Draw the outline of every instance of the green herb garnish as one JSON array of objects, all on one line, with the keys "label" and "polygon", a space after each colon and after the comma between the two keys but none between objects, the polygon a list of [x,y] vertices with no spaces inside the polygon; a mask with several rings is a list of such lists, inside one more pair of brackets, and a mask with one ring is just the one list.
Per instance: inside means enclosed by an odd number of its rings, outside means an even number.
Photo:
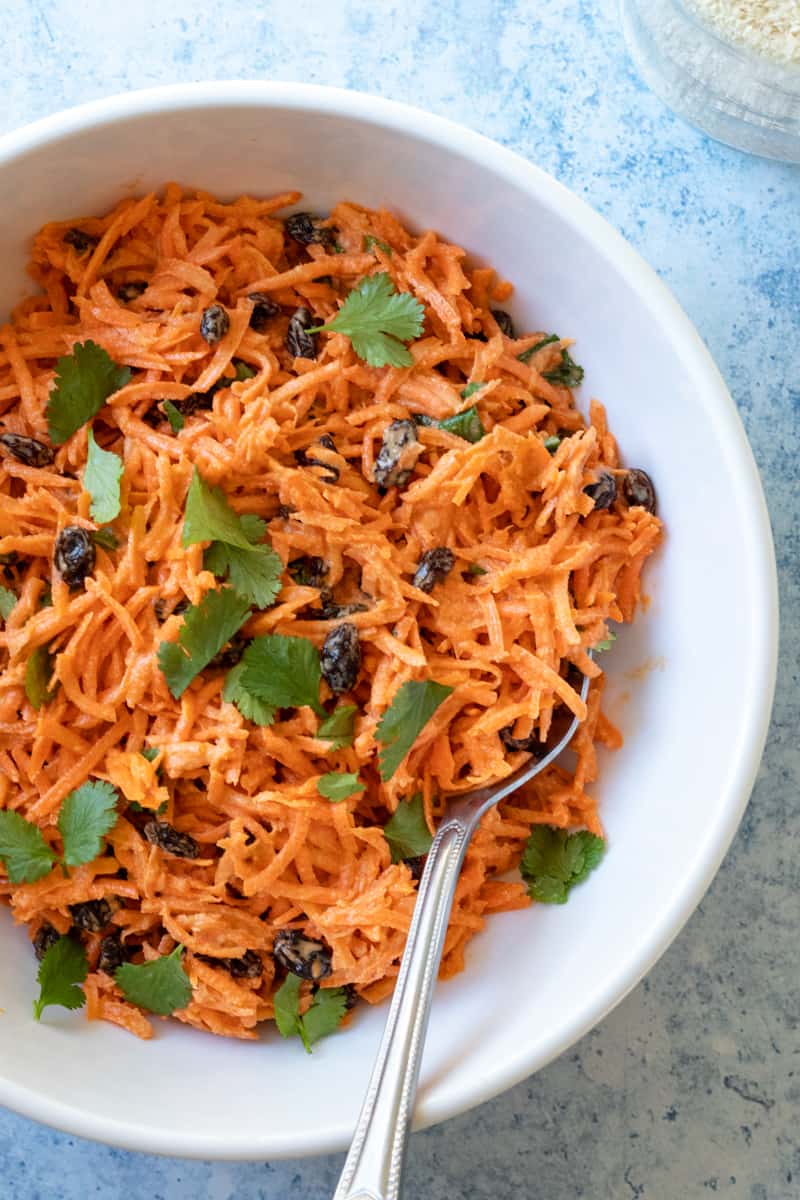
[{"label": "green herb garnish", "polygon": [[2,616],[3,620],[7,620],[16,605],[18,599],[15,593],[4,587],[0,586],[0,616]]},{"label": "green herb garnish", "polygon": [[321,673],[319,653],[313,643],[303,638],[273,634],[255,638],[246,649],[242,658],[243,669],[240,679],[243,690],[272,707],[295,707],[310,706],[321,718],[327,715],[319,700]]},{"label": "green herb garnish", "polygon": [[376,731],[376,738],[384,747],[380,757],[380,775],[385,782],[391,778],[413,745],[421,731],[447,696],[451,694],[454,688],[431,681],[410,681],[403,684],[395,695],[389,708],[385,711]]},{"label": "green herb garnish", "polygon": [[83,343],[75,343],[71,354],[58,358],[55,370],[55,385],[50,393],[47,408],[47,416],[50,441],[55,445],[60,445],[99,412],[109,397],[126,385],[131,379],[130,368],[118,366],[104,349],[90,339]]},{"label": "green herb garnish", "polygon": [[85,996],[80,986],[85,981],[89,969],[85,950],[80,943],[68,936],[61,936],[46,952],[40,964],[37,977],[41,993],[33,1005],[35,1019],[39,1021],[45,1008],[52,1005],[58,1005],[70,1010],[80,1009],[85,1003]]},{"label": "green herb garnish", "polygon": [[561,362],[559,366],[549,371],[542,372],[543,377],[554,385],[573,388],[579,385],[584,377],[584,369],[573,360],[567,349],[563,349]]},{"label": "green herb garnish", "polygon": [[550,435],[543,439],[543,446],[551,455],[554,454],[560,445],[562,440],[560,436],[556,435]]},{"label": "green herb garnish", "polygon": [[162,409],[169,422],[171,428],[174,433],[180,432],[185,427],[185,418],[183,414],[172,401],[167,399],[163,401]]},{"label": "green herb garnish", "polygon": [[448,418],[438,421],[438,427],[463,438],[471,443],[476,443],[484,437],[486,432],[482,425],[477,409],[473,406]]},{"label": "green herb garnish", "polygon": [[115,981],[127,1000],[140,1007],[156,1014],[166,1016],[189,1005],[192,995],[191,983],[182,964],[183,945],[178,945],[170,954],[142,964],[123,963],[115,972]]},{"label": "green herb garnish", "polygon": [[257,371],[247,363],[239,359],[234,359],[233,363],[235,370],[235,377],[236,381],[243,381],[257,376]]},{"label": "green herb garnish", "polygon": [[594,649],[595,652],[601,652],[608,651],[616,640],[618,636],[613,631],[609,631],[606,638],[595,644]]},{"label": "green herb garnish", "polygon": [[47,842],[38,826],[13,811],[0,811],[0,857],[4,862],[10,883],[32,883],[48,874],[57,862],[62,868],[80,866],[95,859],[103,848],[103,839],[116,823],[118,794],[110,783],[96,780],[87,782],[71,792],[62,803],[58,818],[57,827],[63,843],[63,853],[59,856]]},{"label": "green herb garnish", "polygon": [[426,822],[422,793],[417,793],[407,802],[401,801],[394,813],[384,828],[384,835],[390,847],[392,863],[428,854],[433,838]]},{"label": "green herb garnish", "polygon": [[90,535],[94,543],[107,550],[112,550],[118,548],[119,542],[114,532],[108,528],[101,528],[101,529],[90,531]]},{"label": "green herb garnish", "polygon": [[317,738],[331,741],[331,751],[338,750],[349,746],[353,743],[355,718],[357,711],[357,705],[342,705],[337,708],[321,722],[317,732]]},{"label": "green herb garnish", "polygon": [[99,524],[109,523],[119,515],[121,505],[120,498],[120,484],[124,467],[123,461],[117,454],[103,450],[98,446],[91,427],[88,431],[88,451],[87,460],[82,479],[83,487],[91,495],[90,516]]},{"label": "green herb garnish", "polygon": [[468,574],[472,576],[482,576],[488,574],[487,570],[476,563],[470,563],[466,569]]},{"label": "green herb garnish", "polygon": [[481,382],[470,382],[462,389],[460,394],[462,399],[468,399],[486,385]]},{"label": "green herb garnish", "polygon": [[381,272],[362,279],[357,288],[350,292],[335,318],[327,324],[309,329],[309,333],[324,331],[335,331],[348,336],[357,355],[373,367],[389,366],[404,367],[413,365],[413,357],[403,343],[421,336],[424,320],[424,309],[418,300],[409,293],[397,293],[389,274]]},{"label": "green herb garnish", "polygon": [[605,851],[605,841],[587,831],[570,834],[563,830],[544,825],[536,825],[530,833],[521,861],[520,869],[531,897],[543,903],[563,904],[567,901],[571,888],[585,879],[601,860]]},{"label": "green herb garnish", "polygon": [[393,253],[392,247],[385,241],[373,235],[365,235],[363,241],[363,250],[367,252],[371,251],[374,247],[378,247],[382,252],[391,257]]},{"label": "green herb garnish", "polygon": [[364,790],[364,784],[360,782],[357,773],[335,772],[330,772],[321,776],[317,785],[319,794],[334,803],[340,802],[355,794]]},{"label": "green herb garnish", "polygon": [[527,364],[533,356],[541,349],[550,344],[561,341],[557,334],[551,334],[539,341],[517,356],[518,360]]},{"label": "green herb garnish", "polygon": [[26,695],[33,708],[38,711],[43,705],[52,702],[56,694],[57,683],[50,689],[54,666],[54,660],[47,646],[41,644],[32,651],[27,661],[24,682]]},{"label": "green herb garnish", "polygon": [[191,682],[238,631],[251,614],[248,601],[229,588],[207,592],[199,605],[189,607],[186,611],[177,643],[161,642],[158,652],[158,661],[172,696],[179,698]]},{"label": "green herb garnish", "polygon": [[333,1033],[341,1022],[347,1009],[346,993],[344,988],[320,988],[315,994],[310,1007],[302,1017],[299,1010],[301,986],[301,979],[290,973],[274,995],[275,1019],[279,1031],[283,1037],[300,1036],[307,1052],[311,1054],[311,1046],[323,1037]]},{"label": "green herb garnish", "polygon": [[245,663],[241,660],[228,673],[225,680],[222,696],[224,701],[235,705],[244,718],[260,726],[268,726],[273,723],[276,710],[274,706],[268,705],[245,689],[242,683],[242,675],[245,669]]}]

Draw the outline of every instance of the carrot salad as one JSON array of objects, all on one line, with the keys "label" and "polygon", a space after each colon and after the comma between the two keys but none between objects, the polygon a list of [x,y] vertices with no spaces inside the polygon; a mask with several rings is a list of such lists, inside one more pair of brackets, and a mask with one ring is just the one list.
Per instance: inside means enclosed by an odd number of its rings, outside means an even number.
[{"label": "carrot salad", "polygon": [[[462,970],[466,944],[490,914],[528,906],[536,892],[517,870],[534,828],[603,835],[591,787],[597,776],[597,746],[619,747],[621,736],[602,714],[603,663],[586,652],[614,637],[609,626],[635,617],[643,565],[662,537],[652,485],[645,472],[623,468],[601,404],[592,400],[585,420],[572,396],[582,377],[568,341],[546,330],[520,333],[503,307],[512,287],[434,232],[412,233],[390,212],[341,202],[324,219],[297,211],[299,193],[228,203],[169,184],[162,193],[124,200],[106,215],[46,225],[34,239],[30,273],[40,288],[0,331],[0,894],[28,930],[42,964],[76,960],[70,1006],[149,1038],[158,1012],[212,1033],[251,1039],[270,1017],[311,1040],[310,1008],[337,999],[336,1025],[360,998],[374,1004],[390,994],[403,950],[425,850],[450,795],[506,776],[543,743],[556,707],[581,718],[570,761],[551,766],[485,818],[467,853],[447,933],[442,974]],[[173,999],[147,1000],[148,965],[181,972]],[[581,674],[592,677],[587,701],[580,700]]]}]

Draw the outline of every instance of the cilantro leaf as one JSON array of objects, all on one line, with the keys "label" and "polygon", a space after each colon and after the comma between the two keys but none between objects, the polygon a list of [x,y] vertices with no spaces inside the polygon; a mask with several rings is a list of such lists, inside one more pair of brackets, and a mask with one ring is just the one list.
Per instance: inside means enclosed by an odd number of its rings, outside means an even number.
[{"label": "cilantro leaf", "polygon": [[115,981],[126,999],[132,1003],[151,1012],[165,1016],[188,1005],[192,997],[192,985],[182,963],[183,945],[178,945],[170,954],[142,964],[123,963],[115,972]]},{"label": "cilantro leaf", "polygon": [[391,257],[393,253],[392,247],[385,241],[373,235],[365,235],[363,239],[363,248],[364,252],[370,252],[374,247],[378,247],[382,252]]},{"label": "cilantro leaf", "polygon": [[147,761],[152,763],[158,757],[161,752],[160,747],[146,747],[140,750],[140,753]]},{"label": "cilantro leaf", "polygon": [[118,539],[112,530],[107,528],[104,528],[92,531],[91,530],[90,535],[94,543],[108,550],[118,549],[119,543]]},{"label": "cilantro leaf", "polygon": [[251,546],[247,550],[216,540],[204,554],[204,564],[217,578],[226,578],[236,591],[259,609],[265,609],[273,604],[282,586],[281,579],[283,564],[280,557],[270,545]]},{"label": "cilantro leaf", "polygon": [[364,790],[364,784],[359,782],[358,773],[334,772],[328,772],[319,778],[317,788],[320,795],[334,803],[341,802],[356,793]]},{"label": "cilantro leaf", "polygon": [[70,355],[60,357],[56,362],[55,377],[56,381],[48,399],[47,416],[50,441],[55,445],[60,445],[100,411],[107,399],[130,381],[132,371],[127,367],[118,367],[104,349],[90,339],[83,343],[76,343]]},{"label": "cilantro leaf", "polygon": [[283,565],[279,555],[267,544],[255,544],[264,536],[265,522],[254,514],[237,514],[231,507],[221,489],[207,484],[195,468],[187,497],[182,538],[182,545],[187,546],[203,541],[212,541],[204,556],[205,567],[219,577],[227,577],[237,592],[261,609],[270,606],[280,590]]},{"label": "cilantro leaf", "polygon": [[39,967],[37,978],[40,988],[39,998],[33,1004],[35,1020],[39,1021],[45,1008],[52,1005],[58,1005],[73,1010],[81,1008],[85,1003],[85,996],[80,986],[87,977],[89,968],[85,950],[81,944],[69,936],[63,936],[46,951]]},{"label": "cilantro leaf", "polygon": [[233,364],[235,368],[235,377],[236,381],[243,381],[255,377],[257,372],[252,366],[239,359],[234,359]]},{"label": "cilantro leaf", "polygon": [[313,643],[303,638],[274,634],[256,638],[248,646],[241,660],[245,664],[240,681],[245,690],[266,703],[275,707],[294,707],[309,706],[320,716],[327,715],[319,700],[319,691],[321,679],[320,655]]},{"label": "cilantro leaf", "polygon": [[579,385],[584,377],[584,369],[573,360],[567,349],[563,349],[561,362],[558,367],[542,373],[543,377],[554,385],[573,388]]},{"label": "cilantro leaf", "polygon": [[31,704],[37,711],[45,704],[51,703],[56,694],[57,684],[49,688],[53,673],[54,661],[47,646],[41,645],[33,650],[27,661],[24,684],[27,698]]},{"label": "cilantro leaf", "polygon": [[468,574],[472,576],[481,576],[488,574],[487,570],[476,563],[471,563],[466,569]]},{"label": "cilantro leaf", "polygon": [[107,523],[115,519],[120,513],[120,483],[123,472],[123,461],[118,455],[99,448],[91,428],[88,432],[88,456],[82,479],[84,490],[91,494],[90,515],[99,524]]},{"label": "cilantro leaf", "polygon": [[543,446],[552,456],[561,444],[561,437],[557,435],[551,435],[543,439]]},{"label": "cilantro leaf", "polygon": [[565,904],[572,887],[583,880],[598,865],[605,851],[605,841],[585,830],[570,835],[563,830],[537,824],[531,831],[520,865],[521,874],[527,883],[530,896],[539,902]]},{"label": "cilantro leaf", "polygon": [[376,739],[384,745],[380,758],[380,776],[385,782],[391,778],[413,745],[419,734],[441,704],[454,689],[433,681],[410,681],[403,684],[395,695],[389,708],[385,711],[376,731]]},{"label": "cilantro leaf", "polygon": [[518,360],[527,364],[533,356],[541,349],[547,345],[560,341],[559,335],[551,334],[542,339],[517,356]]},{"label": "cilantro leaf", "polygon": [[482,425],[477,409],[473,406],[448,418],[438,421],[438,426],[442,429],[461,437],[471,443],[476,443],[484,437],[486,432]]},{"label": "cilantro leaf", "polygon": [[188,607],[177,643],[161,642],[158,652],[158,662],[173,697],[179,698],[191,682],[242,626],[251,614],[248,602],[228,587],[206,593],[199,605]]},{"label": "cilantro leaf", "polygon": [[168,399],[163,401],[162,406],[163,413],[167,418],[173,433],[178,433],[185,427],[185,418],[183,414],[171,400]]},{"label": "cilantro leaf", "polygon": [[17,597],[15,593],[4,587],[0,586],[0,615],[5,621],[10,616],[17,602]]},{"label": "cilantro leaf", "polygon": [[463,400],[469,398],[486,385],[482,382],[478,382],[474,381],[469,383],[462,389],[460,394]]},{"label": "cilantro leaf", "polygon": [[311,1046],[321,1038],[334,1032],[340,1023],[347,1009],[346,993],[344,988],[320,988],[315,994],[311,1005],[303,1017],[299,1010],[301,986],[300,978],[290,973],[274,996],[275,1019],[278,1030],[284,1038],[299,1035],[307,1052],[311,1054]]},{"label": "cilantro leaf", "polygon": [[118,794],[116,790],[108,781],[92,780],[72,791],[65,799],[59,812],[58,827],[64,845],[63,862],[68,866],[78,866],[91,861],[99,855],[103,847],[103,839],[116,823]]},{"label": "cilantro leaf", "polygon": [[244,718],[260,726],[268,726],[274,722],[275,707],[269,705],[247,691],[242,685],[241,678],[245,668],[245,663],[241,661],[228,672],[225,680],[222,696],[224,701],[235,705]]},{"label": "cilantro leaf", "polygon": [[417,793],[408,801],[401,802],[384,828],[384,835],[390,847],[392,863],[396,863],[408,858],[414,858],[428,853],[433,839],[425,818],[422,793]]},{"label": "cilantro leaf", "polygon": [[607,637],[595,644],[594,649],[595,652],[603,652],[609,650],[618,637],[613,631],[609,631]]},{"label": "cilantro leaf", "polygon": [[311,1006],[300,1020],[305,1034],[304,1042],[307,1050],[323,1037],[335,1032],[347,1010],[347,996],[344,988],[321,988],[315,993]]},{"label": "cilantro leaf", "polygon": [[7,876],[11,884],[32,883],[48,874],[55,862],[57,857],[48,844],[37,825],[28,821],[20,814],[14,811],[0,811],[0,858],[4,863]]},{"label": "cilantro leaf", "polygon": [[354,737],[354,724],[358,706],[352,705],[342,705],[337,708],[320,723],[317,733],[317,739],[331,739],[331,751],[341,749],[351,745]]},{"label": "cilantro leaf", "polygon": [[379,367],[387,365],[401,367],[413,365],[413,357],[403,343],[420,336],[424,321],[424,309],[418,300],[409,293],[396,293],[392,279],[385,271],[363,278],[357,288],[350,292],[335,318],[323,326],[314,327],[307,332],[336,331],[349,337],[357,355],[372,366]]}]

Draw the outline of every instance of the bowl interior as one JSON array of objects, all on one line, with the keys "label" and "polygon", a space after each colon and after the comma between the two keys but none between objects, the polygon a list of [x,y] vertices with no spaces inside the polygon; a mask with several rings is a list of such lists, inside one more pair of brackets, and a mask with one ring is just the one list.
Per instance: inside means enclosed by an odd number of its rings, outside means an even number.
[{"label": "bowl interior", "polygon": [[[600,218],[546,176],[474,134],[408,109],[349,94],[285,85],[212,85],[148,93],[88,107],[0,143],[1,315],[29,288],[23,271],[31,235],[46,220],[101,212],[125,194],[140,193],[172,179],[226,196],[301,188],[309,207],[323,212],[340,197],[390,207],[418,228],[434,226],[515,282],[512,310],[520,325],[576,337],[575,357],[587,369],[581,402],[595,395],[606,404],[626,462],[652,473],[668,532],[665,547],[646,577],[652,602],[635,626],[622,632],[607,662],[611,683],[609,710],[627,735],[624,751],[604,758],[598,789],[610,844],[607,861],[564,907],[496,916],[470,946],[467,972],[437,990],[421,1079],[418,1122],[432,1123],[484,1099],[540,1066],[592,1025],[630,988],[668,944],[701,896],[734,832],[761,753],[774,671],[774,566],[761,489],[735,410],[707,353],[685,317],[655,276]],[[0,913],[0,1102],[74,1132],[135,1148],[190,1155],[242,1157],[320,1152],[342,1145],[352,1129],[383,1021],[383,1010],[361,1011],[349,1031],[319,1044],[311,1058],[271,1033],[260,1043],[228,1043],[181,1027],[159,1026],[156,1040],[143,1046],[124,1033],[53,1009],[38,1026],[30,1016],[36,969],[25,935]]]}]

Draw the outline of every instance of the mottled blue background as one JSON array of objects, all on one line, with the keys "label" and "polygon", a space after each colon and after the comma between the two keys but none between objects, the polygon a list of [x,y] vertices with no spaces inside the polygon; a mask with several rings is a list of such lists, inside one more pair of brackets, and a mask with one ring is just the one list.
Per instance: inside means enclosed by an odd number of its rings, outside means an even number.
[{"label": "mottled blue background", "polygon": [[[156,84],[204,79],[269,78],[335,84],[407,101],[462,122],[519,151],[585,197],[631,240],[674,290],[711,348],[741,409],[762,473],[773,521],[781,577],[784,633],[777,702],[764,764],[741,831],[713,887],[684,932],[647,979],[602,1025],[556,1063],[495,1101],[411,1140],[408,1199],[683,1200],[714,1194],[753,1200],[787,1200],[800,1194],[800,994],[797,959],[800,882],[797,709],[800,554],[797,519],[800,383],[800,169],[745,156],[709,140],[674,117],[641,84],[626,53],[614,1],[407,0],[403,3],[234,2],[0,0],[3,53],[0,57],[0,131],[93,97]],[[327,1200],[337,1179],[340,1157],[271,1164],[188,1163],[128,1154],[66,1137],[0,1111],[0,1200],[235,1200]]]}]

